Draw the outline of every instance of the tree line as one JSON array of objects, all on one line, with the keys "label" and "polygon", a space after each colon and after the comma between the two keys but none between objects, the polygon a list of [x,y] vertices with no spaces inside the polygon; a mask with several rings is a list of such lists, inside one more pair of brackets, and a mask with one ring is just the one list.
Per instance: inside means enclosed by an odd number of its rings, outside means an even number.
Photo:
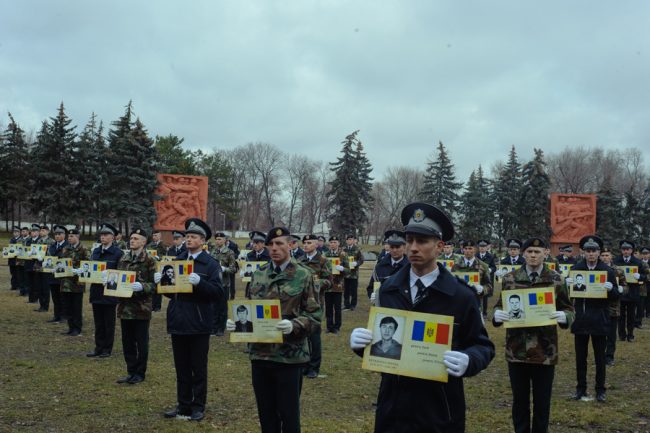
[{"label": "tree line", "polygon": [[537,148],[531,161],[521,161],[514,145],[504,159],[488,168],[478,165],[465,182],[456,178],[454,165],[444,144],[440,141],[422,166],[390,166],[380,180],[372,177],[373,169],[357,130],[349,134],[341,141],[340,155],[332,162],[318,161],[304,155],[290,154],[269,143],[260,142],[207,151],[186,149],[183,138],[171,134],[151,137],[129,101],[122,116],[111,123],[108,131],[93,113],[80,133],[67,115],[62,102],[54,116],[44,121],[34,137],[24,132],[9,112],[7,126],[0,136],[0,209],[7,223],[31,220],[91,225],[110,220],[127,230],[130,225],[151,226],[155,220],[156,173],[164,173],[208,176],[208,221],[215,229],[236,230],[264,229],[281,224],[296,232],[356,233],[366,241],[380,238],[385,230],[400,226],[400,211],[405,204],[418,200],[436,204],[448,211],[456,223],[459,238],[503,240],[508,237],[550,236],[549,193],[554,192],[598,194],[597,230],[604,238],[614,240],[627,236],[646,242],[650,241],[650,223],[646,217],[650,208],[650,187],[641,152],[637,149],[618,150],[578,147],[547,156]]}]

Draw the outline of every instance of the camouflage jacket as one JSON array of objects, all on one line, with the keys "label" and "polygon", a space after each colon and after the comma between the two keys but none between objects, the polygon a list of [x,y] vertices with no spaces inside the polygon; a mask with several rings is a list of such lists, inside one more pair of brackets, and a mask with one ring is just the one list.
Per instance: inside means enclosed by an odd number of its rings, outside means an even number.
[{"label": "camouflage jacket", "polygon": [[[517,328],[506,329],[506,361],[511,362],[517,362],[548,365],[555,365],[558,361],[558,344],[557,325]],[[538,281],[534,284],[531,283],[525,265],[520,268],[503,276],[502,290],[508,290],[538,287],[554,287],[556,300],[556,311],[565,311],[567,318],[567,323],[558,325],[564,329],[569,328],[575,317],[574,308],[568,296],[566,286],[560,274],[544,266]],[[494,309],[502,309],[502,300],[499,296]],[[493,321],[494,326],[501,326],[502,324]]]},{"label": "camouflage jacket", "polygon": [[155,250],[157,253],[157,257],[160,258],[165,255],[167,251],[167,247],[164,245],[162,241],[160,241],[156,244],[155,242],[150,242],[150,243],[146,245],[145,249],[150,250]]},{"label": "camouflage jacket", "polygon": [[350,269],[348,274],[344,275],[346,279],[358,279],[359,269],[364,261],[362,251],[357,245],[349,247],[347,246],[343,248],[343,249],[348,258],[348,265],[345,267],[349,267],[349,262],[356,262],[356,266],[352,269]]},{"label": "camouflage jacket", "polygon": [[292,320],[294,330],[289,334],[283,336],[283,343],[252,343],[249,347],[251,360],[261,360],[289,364],[297,364],[309,362],[310,352],[307,337],[315,327],[320,325],[322,311],[315,297],[314,286],[312,272],[309,268],[292,258],[283,272],[276,274],[272,263],[266,264],[253,274],[250,290],[252,300],[259,299],[279,299],[281,304],[282,319]]},{"label": "camouflage jacket", "polygon": [[[344,278],[348,275],[350,271],[348,263],[348,258],[346,253],[341,249],[334,251],[328,249],[322,254],[327,258],[331,258],[338,257],[344,269],[340,274],[332,274],[331,286],[328,289],[324,290],[325,293],[330,292],[343,292],[343,284]],[[334,272],[333,268],[331,272]]]},{"label": "camouflage jacket", "polygon": [[[639,293],[641,297],[647,296],[648,292],[648,286],[650,283],[649,279],[648,281],[647,279],[644,283],[639,285]],[[643,267],[647,269],[650,269],[650,265],[646,262],[643,260],[640,261],[643,263]]]},{"label": "camouflage jacket", "polygon": [[[49,246],[50,246],[55,242],[54,239],[48,236],[44,236],[46,237],[40,237],[36,243],[36,244],[47,245],[49,250]],[[34,271],[38,271],[40,272],[42,268],[42,262],[38,260],[34,260],[34,264],[33,269]]]},{"label": "camouflage jacket", "polygon": [[304,265],[311,269],[313,273],[314,286],[315,290],[315,295],[320,304],[323,305],[324,293],[332,286],[332,281],[331,262],[320,253],[317,252],[310,260],[306,254],[300,256],[297,260]]},{"label": "camouflage jacket", "polygon": [[[223,274],[232,274],[237,272],[237,262],[234,253],[231,249],[224,245],[223,247],[219,248],[215,246],[209,250],[209,254],[216,260],[220,263]],[[230,278],[222,278],[222,284],[226,287],[230,287]]]},{"label": "camouflage jacket", "polygon": [[114,243],[119,249],[124,250],[128,250],[129,248],[128,244],[124,240],[120,240],[118,241],[114,241]]},{"label": "camouflage jacket", "polygon": [[[624,296],[628,294],[629,290],[629,287],[626,282],[624,269],[612,264],[610,267],[614,270],[618,284],[623,290],[621,294]],[[609,303],[609,313],[610,317],[614,318],[620,316],[620,296],[615,299],[611,299]]]},{"label": "camouflage jacket", "polygon": [[147,254],[145,250],[143,250],[135,257],[131,251],[123,255],[118,264],[117,269],[127,271],[136,271],[136,281],[142,284],[143,290],[139,292],[134,292],[131,298],[120,298],[117,308],[117,317],[121,319],[131,320],[135,319],[140,320],[150,320],[152,312],[152,296],[155,292],[154,275],[156,271],[156,259]]},{"label": "camouflage jacket", "polygon": [[[464,255],[454,262],[451,272],[479,272],[480,279],[479,283],[484,289],[480,296],[477,292],[477,297],[481,297],[492,294],[492,286],[490,276],[490,269],[488,265],[475,257],[471,265],[468,267],[465,260]],[[473,284],[467,283],[471,286]]]},{"label": "camouflage jacket", "polygon": [[[68,245],[63,249],[61,256],[63,258],[71,258],[73,267],[79,269],[81,260],[89,260],[91,252],[80,243],[75,247]],[[61,278],[61,292],[84,293],[85,283],[78,283],[78,276],[74,276]]]}]

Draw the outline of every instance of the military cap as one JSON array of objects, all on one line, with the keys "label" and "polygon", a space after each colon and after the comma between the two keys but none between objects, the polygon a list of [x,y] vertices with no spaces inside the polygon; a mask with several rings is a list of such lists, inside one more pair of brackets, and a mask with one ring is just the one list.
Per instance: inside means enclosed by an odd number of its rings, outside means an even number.
[{"label": "military cap", "polygon": [[321,236],[317,236],[313,234],[308,234],[304,236],[303,235],[302,241],[304,242],[308,240],[318,240],[322,237]]},{"label": "military cap", "polygon": [[180,238],[185,236],[185,233],[181,231],[174,230],[173,232],[172,230],[172,236],[175,238]]},{"label": "military cap", "polygon": [[405,226],[404,230],[405,234],[416,234],[436,237],[444,241],[447,241],[453,238],[454,232],[453,224],[450,218],[442,210],[435,206],[427,203],[415,202],[404,207],[401,214],[401,223]]},{"label": "military cap", "polygon": [[30,230],[33,231],[39,231],[40,229],[40,225],[36,224],[32,224]]},{"label": "military cap", "polygon": [[472,240],[464,240],[462,244],[463,247],[476,247],[476,243]]},{"label": "military cap", "polygon": [[612,253],[612,251],[611,246],[607,245],[603,245],[601,249],[601,253],[606,253],[604,252]]},{"label": "military cap", "polygon": [[601,238],[597,236],[593,235],[588,235],[581,238],[579,242],[580,247],[582,250],[595,249],[602,250],[603,242]]},{"label": "military cap", "polygon": [[340,237],[336,235],[332,235],[334,236],[330,236],[329,241],[340,241]]},{"label": "military cap", "polygon": [[249,233],[250,239],[254,242],[266,242],[266,234],[262,232],[258,231],[254,231]]},{"label": "military cap", "polygon": [[320,240],[322,240],[324,243],[326,240],[325,236],[320,235],[320,237],[319,235],[317,239]]},{"label": "military cap", "polygon": [[622,249],[626,248],[635,249],[635,244],[633,241],[627,240],[621,240],[619,243],[619,248]]},{"label": "military cap", "polygon": [[214,234],[214,238],[225,238],[228,237],[224,234],[226,233],[221,232],[217,232]]},{"label": "military cap", "polygon": [[153,229],[152,232],[152,234],[157,234],[161,232],[159,229]]},{"label": "military cap", "polygon": [[384,243],[391,245],[402,245],[406,244],[405,233],[401,231],[395,230],[389,230],[384,233]]},{"label": "military cap", "polygon": [[210,228],[205,222],[198,218],[191,218],[185,221],[185,234],[194,233],[202,236],[206,239],[210,239],[212,237],[212,233]]},{"label": "military cap", "polygon": [[68,234],[80,235],[80,230],[76,227],[73,228],[68,230]]},{"label": "military cap", "polygon": [[485,247],[489,245],[490,243],[489,241],[484,239],[480,239],[478,242],[478,246]]},{"label": "military cap", "polygon": [[650,248],[646,246],[642,246],[644,247],[641,247],[641,253],[643,254],[650,253]]},{"label": "military cap", "polygon": [[101,234],[110,234],[114,236],[118,233],[118,232],[117,228],[110,224],[106,223],[102,223],[99,229],[98,233]]},{"label": "military cap", "polygon": [[249,232],[248,235],[249,239],[252,239],[255,232],[253,231]]},{"label": "military cap", "polygon": [[13,226],[12,229],[12,231],[19,231],[22,229],[18,226]]},{"label": "military cap", "polygon": [[56,234],[67,234],[68,232],[67,228],[65,226],[59,225],[54,225],[53,228],[53,232]]},{"label": "military cap", "polygon": [[453,240],[449,240],[445,242],[445,245],[448,246],[455,246],[455,242]]},{"label": "military cap", "polygon": [[44,230],[48,230],[49,231],[50,229],[48,225],[44,224],[40,226],[40,229]]},{"label": "military cap", "polygon": [[289,240],[292,242],[300,242],[301,238],[299,236],[295,235],[290,235],[291,239]]},{"label": "military cap", "polygon": [[349,234],[346,236],[346,240],[351,239],[356,239],[356,235],[353,234]]},{"label": "military cap", "polygon": [[[537,237],[533,237],[525,240],[521,248],[522,252],[529,248],[530,247],[543,248],[547,248],[547,244],[546,243],[543,239]],[[518,244],[516,248],[519,248]]]},{"label": "military cap", "polygon": [[573,251],[573,249],[572,245],[563,245],[565,246],[561,246],[559,249],[560,252],[567,252],[569,253]]},{"label": "military cap", "polygon": [[20,229],[22,230],[29,231],[29,227],[25,226]]},{"label": "military cap", "polygon": [[136,228],[132,230],[129,236],[129,237],[134,234],[140,235],[146,239],[148,239],[148,234],[144,229],[140,228]]},{"label": "military cap", "polygon": [[273,239],[280,237],[287,236],[291,236],[289,231],[287,228],[283,227],[275,227],[271,229],[270,229],[267,235],[266,236],[265,242],[268,246]]},{"label": "military cap", "polygon": [[512,238],[514,239],[507,239],[506,242],[506,247],[509,248],[521,248],[522,243],[520,240],[516,239]]}]

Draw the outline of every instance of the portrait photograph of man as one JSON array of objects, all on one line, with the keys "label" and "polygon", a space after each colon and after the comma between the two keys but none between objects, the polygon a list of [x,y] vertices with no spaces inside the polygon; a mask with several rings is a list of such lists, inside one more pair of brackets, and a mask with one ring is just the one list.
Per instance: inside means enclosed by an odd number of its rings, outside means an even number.
[{"label": "portrait photograph of man", "polygon": [[175,274],[174,267],[171,265],[165,265],[163,268],[162,272],[162,276],[160,281],[160,285],[163,286],[173,286],[176,284],[175,281]]},{"label": "portrait photograph of man", "polygon": [[112,272],[111,271],[108,275],[108,279],[106,284],[106,288],[109,290],[117,290],[118,280],[118,273]]},{"label": "portrait photograph of man", "polygon": [[235,312],[237,320],[235,324],[235,332],[253,332],[253,323],[249,319],[249,312],[247,306],[243,305],[238,305]]},{"label": "portrait photograph of man", "polygon": [[80,276],[82,278],[90,278],[91,274],[90,268],[88,263],[83,263],[82,268],[81,266],[82,272]]},{"label": "portrait photograph of man", "polygon": [[583,292],[586,291],[586,286],[584,283],[584,276],[581,274],[577,274],[575,278],[575,283],[573,287],[573,291]]},{"label": "portrait photograph of man", "polygon": [[521,298],[519,294],[514,294],[508,297],[508,304],[509,308],[508,313],[510,320],[525,320],[525,314],[521,302]]},{"label": "portrait photograph of man", "polygon": [[[401,357],[402,345],[399,341],[402,341],[403,327],[400,327],[397,320],[391,316],[384,316],[379,322],[379,334],[380,338],[371,346],[370,355],[374,356],[400,360]],[[398,335],[395,334],[399,328],[400,330]],[[400,322],[404,323],[403,319],[400,318]]]}]

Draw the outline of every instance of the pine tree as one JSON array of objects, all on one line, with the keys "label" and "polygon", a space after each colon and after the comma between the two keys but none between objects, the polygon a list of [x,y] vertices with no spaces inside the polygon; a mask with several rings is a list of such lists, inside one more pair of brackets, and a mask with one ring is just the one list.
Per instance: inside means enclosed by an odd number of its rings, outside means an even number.
[{"label": "pine tree", "polygon": [[505,239],[509,237],[520,236],[519,224],[521,212],[520,205],[520,200],[522,188],[522,182],[521,167],[518,161],[514,144],[509,154],[509,158],[507,163],[501,170],[496,180],[493,190],[493,199],[496,207],[497,223],[497,231],[501,239]]},{"label": "pine tree", "polygon": [[606,244],[612,246],[616,245],[618,240],[622,239],[625,235],[624,226],[620,222],[623,217],[622,207],[623,199],[622,195],[614,189],[612,175],[606,172],[597,195],[596,218],[596,231]]},{"label": "pine tree", "polygon": [[358,129],[344,139],[342,143],[342,156],[334,163],[330,163],[330,170],[334,173],[335,177],[329,184],[331,188],[328,194],[329,204],[329,215],[332,222],[332,230],[337,233],[354,233],[361,232],[364,224],[367,220],[367,212],[372,201],[370,195],[372,177],[370,177],[371,167],[363,151],[363,146],[357,137]]},{"label": "pine tree", "polygon": [[197,163],[198,175],[207,176],[209,185],[208,190],[208,217],[212,224],[220,229],[225,229],[230,226],[229,222],[234,221],[238,218],[239,211],[236,206],[236,202],[234,196],[234,186],[235,182],[234,171],[226,155],[218,151],[205,156],[200,150],[193,153],[192,157]]},{"label": "pine tree", "polygon": [[[27,167],[29,151],[28,145],[23,131],[14,119],[10,112],[8,113],[9,123],[6,129],[0,137],[0,172],[3,174],[0,177],[0,194],[2,197],[3,207],[7,228],[9,231],[9,221],[13,222],[17,219],[20,223],[21,213],[21,209],[26,200],[26,195],[29,190],[28,185]],[[18,212],[17,216],[14,211]]]},{"label": "pine tree", "polygon": [[525,164],[522,170],[522,178],[523,182],[520,205],[520,222],[519,233],[525,238],[536,236],[549,240],[551,235],[549,209],[550,211],[549,199],[550,179],[546,171],[546,165],[542,149],[534,149],[535,156],[534,159]]},{"label": "pine tree", "polygon": [[129,224],[147,229],[152,228],[156,218],[155,208],[153,203],[156,198],[157,179],[156,177],[157,171],[156,154],[153,140],[149,138],[146,129],[140,120],[136,119],[134,126],[129,135],[129,142],[131,149],[128,155],[123,161],[129,182],[129,186],[126,196],[129,215]]},{"label": "pine tree", "polygon": [[457,214],[460,200],[459,192],[463,186],[462,182],[457,182],[454,173],[454,166],[447,154],[447,152],[442,142],[439,142],[437,150],[437,156],[434,160],[429,162],[426,169],[421,196],[424,201],[436,205],[440,207],[453,217]]},{"label": "pine tree", "polygon": [[479,222],[478,231],[479,235],[477,240],[483,238],[490,240],[495,222],[494,210],[495,210],[494,202],[492,200],[492,182],[484,176],[483,170],[480,164],[476,173],[476,180],[479,197],[479,203],[477,209],[474,210],[479,216]]},{"label": "pine tree", "polygon": [[465,239],[477,240],[481,235],[481,227],[482,225],[481,216],[478,211],[483,203],[476,173],[477,172],[473,171],[470,175],[463,194],[459,208],[460,214],[459,236]]},{"label": "pine tree", "polygon": [[184,139],[171,134],[167,136],[155,136],[155,146],[157,154],[157,162],[161,173],[195,175],[197,174],[196,161],[191,151],[183,149],[182,145]]},{"label": "pine tree", "polygon": [[31,204],[32,212],[38,215],[45,221],[63,222],[76,217],[76,208],[78,204],[75,200],[70,200],[71,186],[71,172],[79,168],[72,165],[73,160],[72,153],[75,146],[76,133],[74,131],[77,126],[71,126],[72,120],[66,115],[63,102],[61,103],[56,117],[50,118],[50,123],[44,121],[36,143],[33,148],[30,160],[32,169],[30,186],[31,190]]},{"label": "pine tree", "polygon": [[108,136],[108,148],[107,157],[109,174],[108,181],[108,186],[104,203],[109,210],[107,217],[121,224],[127,220],[130,214],[128,198],[130,197],[129,192],[132,181],[129,177],[128,163],[138,163],[138,161],[133,161],[129,155],[131,151],[130,135],[133,124],[132,102],[130,100],[126,107],[124,115],[112,123],[112,127],[109,131]]}]

